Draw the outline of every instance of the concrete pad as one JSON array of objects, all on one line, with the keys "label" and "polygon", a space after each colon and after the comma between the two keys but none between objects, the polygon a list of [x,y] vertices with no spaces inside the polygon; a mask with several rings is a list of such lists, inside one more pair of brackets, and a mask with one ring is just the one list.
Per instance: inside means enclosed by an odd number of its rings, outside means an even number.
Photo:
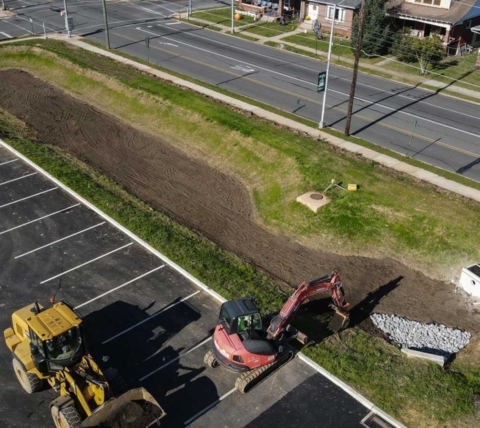
[{"label": "concrete pad", "polygon": [[359,146],[358,150],[355,151],[360,154],[364,157],[368,159],[375,159],[376,156],[377,158],[379,154],[376,152],[370,149],[365,147]]},{"label": "concrete pad", "polygon": [[391,167],[397,171],[405,173],[412,176],[420,169],[417,167],[403,162],[399,162],[393,166]]},{"label": "concrete pad", "polygon": [[317,213],[319,209],[329,203],[331,200],[320,192],[312,191],[304,194],[298,197],[297,197],[296,201],[306,206],[313,211]]},{"label": "concrete pad", "polygon": [[428,360],[436,363],[442,366],[443,367],[446,361],[446,357],[428,353],[427,353],[410,349],[408,348],[402,348],[401,351],[411,358],[419,358]]}]

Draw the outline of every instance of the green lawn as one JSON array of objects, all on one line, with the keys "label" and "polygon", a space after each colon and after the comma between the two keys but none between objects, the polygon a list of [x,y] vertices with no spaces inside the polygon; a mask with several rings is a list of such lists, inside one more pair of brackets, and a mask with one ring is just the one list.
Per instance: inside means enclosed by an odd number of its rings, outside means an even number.
[{"label": "green lawn", "polygon": [[[52,40],[20,43],[27,46],[38,45],[44,49],[0,46],[0,68],[19,67],[147,131],[168,137],[173,145],[186,144],[192,156],[204,155],[243,180],[252,190],[259,216],[269,225],[294,236],[312,237],[325,248],[332,239],[337,250],[359,254],[366,249],[378,250],[384,255],[393,250],[397,256],[424,264],[432,263],[439,267],[470,258],[478,261],[480,244],[480,208],[453,195],[441,193],[428,186],[420,186],[411,178],[397,178],[375,164],[354,156],[338,154],[327,144],[279,129],[236,112],[194,93],[185,91],[128,67]],[[480,376],[477,359],[470,360],[460,357],[445,371],[434,365],[407,359],[393,346],[355,329],[326,339],[305,349],[307,355],[353,386],[375,403],[408,425],[418,427],[444,426],[454,428],[474,426],[474,395],[480,393]],[[114,183],[59,150],[54,150],[25,138],[21,128],[5,114],[0,114],[0,129],[4,139],[41,166],[227,298],[256,294],[264,308],[277,310],[286,296],[276,289],[275,282],[256,270],[126,193]],[[298,192],[313,188],[323,189],[332,177],[361,185],[359,192],[331,192],[332,203],[317,216],[297,204],[294,199]],[[298,320],[299,325],[314,325],[305,317]],[[318,324],[324,323],[320,316]]]},{"label": "green lawn", "polygon": [[[231,27],[231,7],[226,8],[221,8],[206,10],[199,11],[192,14],[192,18],[194,18],[212,22],[212,23],[221,24]],[[241,27],[255,22],[254,18],[243,14],[241,20],[237,21],[234,20],[235,27]]]},{"label": "green lawn", "polygon": [[296,29],[298,24],[298,20],[294,20],[283,26],[276,22],[268,22],[268,23],[260,21],[253,25],[246,27],[241,30],[242,31],[258,35],[264,37],[272,37],[280,35],[286,33],[290,32]]},{"label": "green lawn", "polygon": [[[282,38],[282,42],[283,41],[296,44],[300,46],[305,46],[314,49],[318,49],[318,51],[328,52],[329,44],[329,34],[324,32],[323,35],[324,36],[323,40],[316,40],[316,35],[312,32],[307,32],[307,34],[303,34],[293,35],[286,37]],[[353,50],[349,48],[350,41],[345,39],[342,40],[338,37],[334,36],[334,44],[332,50],[332,55],[337,55],[343,56],[349,58],[353,58],[354,56]]]}]

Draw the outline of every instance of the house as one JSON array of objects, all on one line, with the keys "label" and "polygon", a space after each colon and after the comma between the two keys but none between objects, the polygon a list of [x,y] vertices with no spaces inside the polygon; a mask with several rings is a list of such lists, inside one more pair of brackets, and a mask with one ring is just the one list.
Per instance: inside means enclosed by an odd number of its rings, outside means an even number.
[{"label": "house", "polygon": [[410,29],[411,33],[420,37],[427,37],[433,34],[439,35],[448,54],[455,55],[471,52],[473,48],[480,46],[480,35],[471,31],[472,27],[480,24],[480,0],[388,0],[386,6],[388,15],[395,17],[398,25]]},{"label": "house", "polygon": [[[335,28],[334,32],[347,38],[351,38],[354,15],[359,12],[362,0],[329,0],[325,1],[317,0],[302,0],[300,8],[300,21],[304,21],[302,27],[306,28],[311,26],[313,28],[314,22],[319,22],[321,30],[329,32],[335,9]],[[337,5],[336,10],[335,5]]]}]

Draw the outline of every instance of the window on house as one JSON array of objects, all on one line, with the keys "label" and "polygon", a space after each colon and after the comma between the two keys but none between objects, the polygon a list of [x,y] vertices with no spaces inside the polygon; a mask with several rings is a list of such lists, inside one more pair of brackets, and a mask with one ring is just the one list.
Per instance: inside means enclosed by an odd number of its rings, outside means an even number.
[{"label": "window on house", "polygon": [[335,21],[339,21],[343,22],[345,19],[345,9],[339,8],[335,8],[332,6],[328,6],[327,9],[326,17],[329,21],[333,19],[334,9],[335,11]]},{"label": "window on house", "polygon": [[423,4],[425,5],[429,5],[440,6],[441,2],[441,0],[414,0],[415,3]]}]

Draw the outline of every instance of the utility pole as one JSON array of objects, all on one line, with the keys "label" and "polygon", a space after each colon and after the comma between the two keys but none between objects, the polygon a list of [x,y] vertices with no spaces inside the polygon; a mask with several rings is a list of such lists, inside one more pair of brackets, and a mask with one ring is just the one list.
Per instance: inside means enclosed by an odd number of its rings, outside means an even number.
[{"label": "utility pole", "polygon": [[65,18],[65,24],[67,31],[69,39],[71,36],[71,31],[69,26],[68,15],[66,0],[64,0],[64,4]]},{"label": "utility pole", "polygon": [[2,10],[6,10],[6,9],[5,5],[4,0],[2,0]]},{"label": "utility pole", "polygon": [[107,49],[111,49],[110,48],[109,32],[108,25],[107,10],[106,5],[106,1],[104,0],[102,0],[103,11],[104,19],[105,30],[106,38],[106,45]]},{"label": "utility pole", "polygon": [[[326,79],[325,84],[325,88],[323,98],[321,118],[319,125],[320,129],[324,128],[324,119],[327,93],[329,76],[329,70],[330,66],[331,56],[333,45],[334,29],[336,13],[337,4],[334,4],[334,7],[330,34],[329,47],[327,59]],[[344,2],[346,0],[342,0],[338,5]]]},{"label": "utility pole", "polygon": [[232,0],[231,3],[231,33],[234,34],[234,1],[236,0]]},{"label": "utility pole", "polygon": [[357,79],[359,62],[362,42],[364,22],[365,8],[366,4],[366,0],[363,0],[360,11],[358,32],[357,39],[357,45],[355,53],[355,57],[350,95],[347,113],[346,124],[344,134],[349,137],[350,131],[351,119]]}]

